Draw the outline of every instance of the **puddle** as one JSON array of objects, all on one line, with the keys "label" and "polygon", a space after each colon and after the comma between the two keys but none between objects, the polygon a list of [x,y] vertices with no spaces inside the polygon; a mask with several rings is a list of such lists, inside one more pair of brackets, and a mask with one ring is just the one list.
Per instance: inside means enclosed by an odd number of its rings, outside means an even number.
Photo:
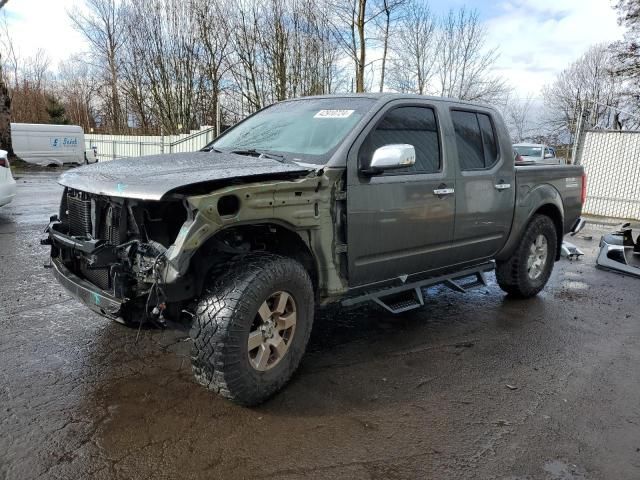
[{"label": "puddle", "polygon": [[577,466],[560,460],[550,460],[545,463],[543,467],[544,471],[548,474],[548,478],[555,480],[582,480],[586,479],[585,472]]},{"label": "puddle", "polygon": [[564,280],[561,285],[563,288],[575,290],[585,290],[589,288],[588,284],[581,281],[568,280]]}]

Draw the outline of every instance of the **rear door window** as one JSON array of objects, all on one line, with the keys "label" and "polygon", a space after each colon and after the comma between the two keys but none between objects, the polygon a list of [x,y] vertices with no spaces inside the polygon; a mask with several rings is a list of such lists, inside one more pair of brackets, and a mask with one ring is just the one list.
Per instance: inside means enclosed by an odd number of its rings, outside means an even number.
[{"label": "rear door window", "polygon": [[462,170],[471,170],[490,169],[498,160],[499,154],[495,132],[491,118],[484,113],[458,110],[452,110],[451,114],[456,136],[456,141],[460,165]]}]

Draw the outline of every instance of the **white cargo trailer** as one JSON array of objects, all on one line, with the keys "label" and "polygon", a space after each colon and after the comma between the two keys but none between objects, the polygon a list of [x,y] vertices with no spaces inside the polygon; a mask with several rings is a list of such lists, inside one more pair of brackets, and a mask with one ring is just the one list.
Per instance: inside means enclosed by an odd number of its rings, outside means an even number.
[{"label": "white cargo trailer", "polygon": [[84,129],[76,125],[64,125],[11,123],[11,132],[13,147],[15,154],[26,162],[44,166],[61,166],[65,164],[78,164],[93,163],[98,160],[94,150],[85,151]]}]

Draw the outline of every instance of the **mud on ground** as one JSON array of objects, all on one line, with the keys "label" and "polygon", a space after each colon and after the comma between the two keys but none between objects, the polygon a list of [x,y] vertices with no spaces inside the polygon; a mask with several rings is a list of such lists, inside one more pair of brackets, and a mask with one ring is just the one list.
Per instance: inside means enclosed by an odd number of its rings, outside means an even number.
[{"label": "mud on ground", "polygon": [[524,302],[507,299],[491,279],[490,286],[466,295],[432,288],[425,309],[395,318],[374,308],[320,312],[303,365],[287,389],[258,409],[240,408],[205,391],[192,380],[188,356],[190,343],[185,330],[143,330],[137,343],[135,331],[95,315],[67,295],[44,267],[48,250],[38,242],[49,215],[56,212],[60,191],[53,172],[23,174],[15,202],[0,210],[0,479],[67,479],[342,478],[357,479],[472,478],[527,479],[640,478],[640,280],[594,269],[600,229],[589,228],[593,240],[576,239],[587,255],[577,262],[558,262],[550,284],[541,296]]}]

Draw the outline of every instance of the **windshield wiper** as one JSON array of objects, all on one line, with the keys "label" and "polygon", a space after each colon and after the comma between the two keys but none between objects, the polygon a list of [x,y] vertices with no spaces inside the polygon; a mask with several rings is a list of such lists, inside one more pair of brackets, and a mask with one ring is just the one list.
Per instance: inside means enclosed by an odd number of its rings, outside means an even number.
[{"label": "windshield wiper", "polygon": [[201,151],[206,152],[212,152],[219,153],[223,153],[223,152],[217,149],[211,145],[212,146],[207,146],[202,149]]},{"label": "windshield wiper", "polygon": [[283,162],[285,161],[285,156],[283,155],[268,152],[264,151],[260,151],[255,149],[239,149],[230,151],[230,153],[247,156],[264,157]]}]

